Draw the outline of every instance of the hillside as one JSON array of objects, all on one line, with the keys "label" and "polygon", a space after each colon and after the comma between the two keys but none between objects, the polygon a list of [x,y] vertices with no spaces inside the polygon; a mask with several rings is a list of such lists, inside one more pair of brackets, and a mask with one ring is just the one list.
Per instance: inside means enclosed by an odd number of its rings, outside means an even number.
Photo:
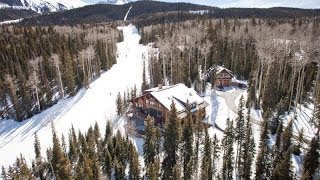
[{"label": "hillside", "polygon": [[29,25],[42,25],[55,24],[59,25],[70,24],[91,23],[90,24],[108,21],[123,20],[123,18],[130,7],[133,6],[128,17],[128,20],[138,19],[139,16],[146,15],[169,12],[176,12],[181,11],[186,12],[200,10],[213,10],[217,8],[206,6],[197,5],[186,3],[169,3],[150,1],[139,1],[131,3],[122,5],[100,4],[92,5],[66,11],[49,14],[40,16],[23,21],[22,24]]},{"label": "hillside", "polygon": [[123,20],[123,18],[128,9],[132,6],[132,8],[127,20],[135,21],[139,24],[149,25],[158,23],[183,21],[189,19],[194,19],[200,16],[200,13],[195,12],[204,11],[205,17],[222,18],[261,18],[268,19],[266,18],[278,19],[312,17],[320,17],[320,9],[308,9],[286,8],[269,8],[265,9],[253,8],[230,8],[222,9],[214,7],[184,3],[170,3],[151,1],[138,1],[122,5],[102,4],[96,4],[66,11],[49,14],[44,15],[28,19],[23,21],[22,24],[27,25],[52,25],[85,24],[90,24],[110,21]]},{"label": "hillside", "polygon": [[84,6],[88,4],[83,1],[79,0],[15,0],[11,1],[5,0],[0,0],[0,4],[2,7],[18,9],[30,9],[38,13],[47,13],[65,10]]},{"label": "hillside", "polygon": [[0,9],[0,22],[10,20],[18,19],[23,18],[30,17],[38,15],[37,13],[31,10],[25,9],[19,9],[3,8],[5,9]]}]

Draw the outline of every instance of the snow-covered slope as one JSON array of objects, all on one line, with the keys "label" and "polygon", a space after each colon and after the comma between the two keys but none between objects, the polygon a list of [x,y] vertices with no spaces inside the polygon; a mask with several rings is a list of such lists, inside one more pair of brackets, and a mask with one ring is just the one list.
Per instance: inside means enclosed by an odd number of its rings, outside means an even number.
[{"label": "snow-covered slope", "polygon": [[69,9],[80,7],[87,5],[88,4],[81,0],[16,0],[16,2],[12,3],[11,1],[5,0],[0,0],[1,7],[7,7],[20,8],[31,9],[39,13],[43,13],[59,11]]},{"label": "snow-covered slope", "polygon": [[[115,100],[118,92],[122,93],[135,85],[140,88],[142,81],[143,61],[148,58],[148,47],[139,44],[140,36],[135,26],[129,25],[118,29],[123,30],[124,37],[124,41],[117,44],[117,51],[118,55],[117,62],[110,70],[102,74],[100,78],[91,83],[88,90],[83,89],[75,96],[61,101],[52,107],[33,117],[20,123],[12,120],[6,120],[0,121],[0,166],[8,167],[13,164],[17,156],[21,153],[29,163],[34,157],[34,148],[33,150],[34,134],[37,132],[41,145],[43,155],[45,151],[51,144],[52,135],[51,132],[51,121],[55,126],[58,135],[64,134],[66,137],[72,125],[77,129],[83,132],[87,130],[89,126],[97,122],[101,128],[101,132],[104,132],[104,128],[107,120],[112,120],[115,130],[119,129],[123,129],[123,119],[115,118],[116,112]],[[141,142],[135,142],[133,143],[141,144]]]},{"label": "snow-covered slope", "polygon": [[131,0],[104,0],[106,1],[101,1],[96,4],[106,4],[121,5],[126,4],[131,2]]}]

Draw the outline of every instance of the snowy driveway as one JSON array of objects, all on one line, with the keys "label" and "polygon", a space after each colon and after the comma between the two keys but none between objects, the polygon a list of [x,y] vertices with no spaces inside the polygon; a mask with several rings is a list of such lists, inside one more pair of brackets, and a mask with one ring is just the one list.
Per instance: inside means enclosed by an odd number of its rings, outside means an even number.
[{"label": "snowy driveway", "polygon": [[224,91],[216,91],[218,95],[225,99],[225,101],[230,110],[237,114],[238,104],[239,98],[241,95],[242,94],[246,92],[246,90],[241,89],[237,89],[233,88],[232,89]]}]

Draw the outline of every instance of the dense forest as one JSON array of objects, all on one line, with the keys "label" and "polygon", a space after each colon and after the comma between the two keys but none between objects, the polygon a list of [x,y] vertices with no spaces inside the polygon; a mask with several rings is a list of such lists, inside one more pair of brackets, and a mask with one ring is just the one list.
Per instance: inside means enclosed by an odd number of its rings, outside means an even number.
[{"label": "dense forest", "polygon": [[[286,21],[266,20],[253,18],[251,19],[222,19],[208,20],[204,19],[192,20],[176,23],[167,23],[141,27],[140,31],[142,35],[141,43],[155,42],[155,46],[160,49],[160,53],[154,55],[151,60],[149,69],[151,78],[151,87],[164,82],[166,80],[173,84],[182,82],[189,86],[194,83],[199,92],[204,88],[203,78],[201,72],[207,72],[209,68],[215,65],[220,65],[229,69],[240,79],[249,80],[249,97],[248,106],[253,105],[257,108],[262,108],[264,113],[265,118],[278,117],[291,108],[302,104],[311,102],[316,103],[316,98],[320,89],[318,84],[320,72],[318,68],[319,58],[319,28],[320,19],[291,19]],[[276,115],[271,113],[277,111]],[[205,80],[210,82],[210,78]]]},{"label": "dense forest", "polygon": [[[173,102],[164,129],[155,126],[152,117],[148,116],[146,122],[143,150],[141,158],[131,140],[133,134],[124,136],[119,131],[114,135],[112,125],[108,120],[103,137],[97,124],[89,128],[86,133],[76,132],[74,128],[70,129],[67,142],[63,134],[60,139],[52,125],[52,132],[53,136],[52,140],[53,146],[46,151],[46,155],[41,154],[41,147],[36,133],[35,136],[34,147],[35,157],[30,168],[23,156],[18,157],[15,163],[6,170],[2,166],[2,179],[108,179],[112,178],[119,179],[181,179],[233,179],[234,175],[242,179],[278,179],[295,179],[300,177],[291,168],[291,154],[300,154],[303,148],[303,138],[299,137],[298,141],[293,141],[292,126],[292,121],[285,127],[279,128],[276,144],[270,150],[267,145],[268,138],[268,121],[263,122],[258,148],[256,148],[249,115],[245,119],[245,103],[242,97],[239,104],[238,118],[234,120],[226,119],[227,124],[223,139],[218,139],[215,135],[211,138],[205,125],[200,119],[201,115],[192,116],[189,106],[187,104],[187,116],[182,120],[177,117],[177,111]],[[308,146],[305,150],[305,157],[303,162],[301,179],[311,179],[317,170],[319,155],[316,150],[320,148],[316,137],[310,141]],[[222,160],[222,165],[218,159]]]},{"label": "dense forest", "polygon": [[18,19],[23,18],[30,17],[38,15],[37,13],[31,10],[23,9],[16,9],[6,8],[2,8],[4,9],[0,9],[0,22],[10,20]]},{"label": "dense forest", "polygon": [[83,87],[88,88],[91,81],[100,76],[102,71],[107,71],[115,63],[116,53],[116,43],[121,39],[121,35],[117,30],[106,25],[100,25],[98,26],[78,26],[32,27],[4,26],[0,27],[0,55],[1,59],[0,66],[0,116],[15,119],[20,121],[32,116],[53,105],[60,99],[75,95],[78,90]]}]

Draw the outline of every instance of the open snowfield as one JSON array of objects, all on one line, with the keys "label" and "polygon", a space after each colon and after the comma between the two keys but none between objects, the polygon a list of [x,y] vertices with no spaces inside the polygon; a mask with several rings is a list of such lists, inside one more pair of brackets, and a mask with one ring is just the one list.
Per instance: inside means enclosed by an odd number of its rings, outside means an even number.
[{"label": "open snowfield", "polygon": [[[12,120],[4,120],[0,121],[0,166],[8,167],[13,164],[17,156],[21,153],[29,164],[34,157],[34,150],[33,146],[34,140],[34,133],[37,133],[41,144],[43,154],[45,154],[46,149],[52,145],[51,121],[54,123],[56,130],[59,135],[63,134],[67,136],[68,132],[72,125],[77,129],[84,132],[92,125],[97,122],[103,134],[107,120],[112,120],[116,132],[118,129],[123,131],[124,120],[122,118],[118,120],[115,116],[116,112],[115,102],[118,91],[122,93],[136,85],[139,90],[142,80],[143,61],[148,58],[148,47],[139,44],[140,36],[135,26],[129,25],[125,27],[119,27],[120,30],[123,30],[124,41],[117,44],[117,53],[118,51],[117,63],[108,71],[102,74],[101,77],[94,81],[87,90],[83,89],[78,92],[76,96],[59,101],[57,104],[37,115],[20,123]],[[141,154],[142,139],[133,139],[133,140]]]}]

